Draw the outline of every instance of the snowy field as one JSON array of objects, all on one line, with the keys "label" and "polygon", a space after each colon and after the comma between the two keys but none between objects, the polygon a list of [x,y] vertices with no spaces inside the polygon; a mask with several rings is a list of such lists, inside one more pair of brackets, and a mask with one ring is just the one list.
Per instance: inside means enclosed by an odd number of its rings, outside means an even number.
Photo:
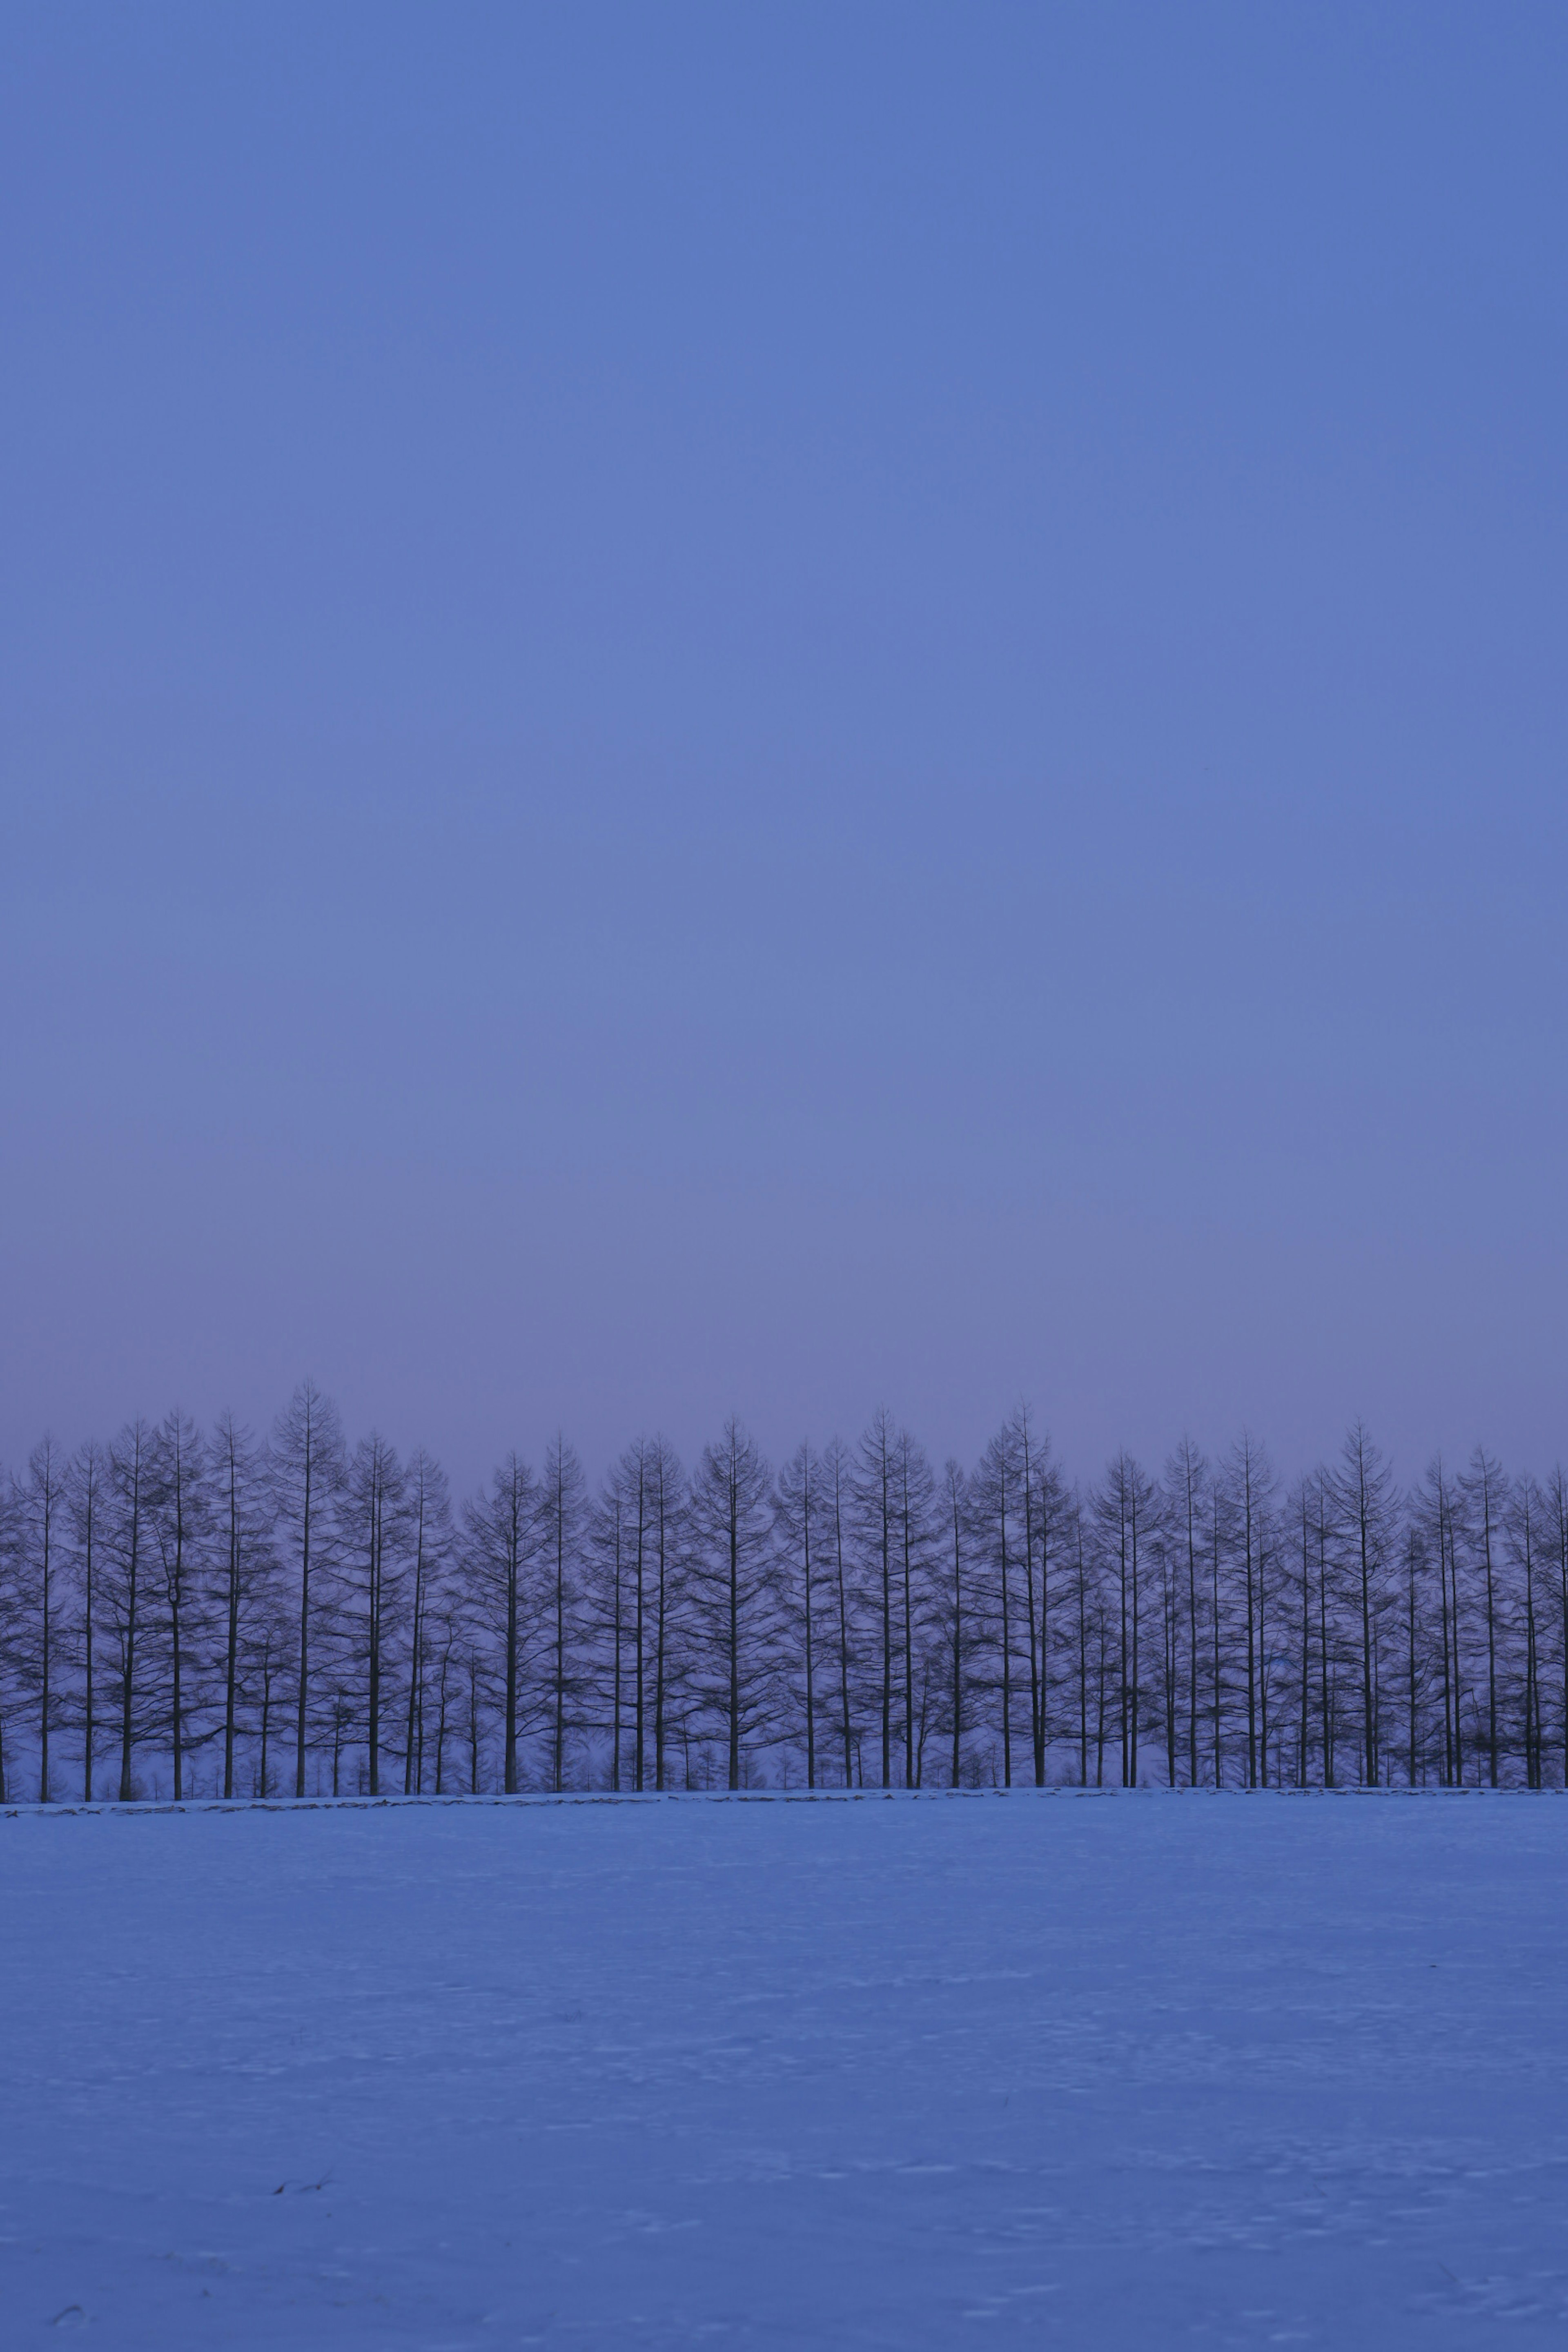
[{"label": "snowy field", "polygon": [[1069,2346],[1561,2347],[1568,2319],[1568,1806],[1560,1797],[1014,1797],[909,1800],[541,1801],[0,1817],[0,2336],[18,2347],[79,2329],[104,2347],[924,2347],[1009,2342]]}]

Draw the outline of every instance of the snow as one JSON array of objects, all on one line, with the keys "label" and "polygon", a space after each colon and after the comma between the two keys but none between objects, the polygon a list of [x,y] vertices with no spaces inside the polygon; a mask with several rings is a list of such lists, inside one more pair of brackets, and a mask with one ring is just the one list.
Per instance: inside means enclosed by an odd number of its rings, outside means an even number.
[{"label": "snow", "polygon": [[1068,1796],[595,1801],[14,1811],[0,1819],[0,2336],[17,2346],[81,2328],[105,2347],[425,2346],[1095,2347],[1560,2345],[1568,2312],[1568,1802],[1550,1796]]}]

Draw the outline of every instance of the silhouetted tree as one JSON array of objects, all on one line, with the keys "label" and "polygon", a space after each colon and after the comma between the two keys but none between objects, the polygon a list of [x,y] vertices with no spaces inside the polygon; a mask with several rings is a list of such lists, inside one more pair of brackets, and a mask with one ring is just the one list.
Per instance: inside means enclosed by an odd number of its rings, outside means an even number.
[{"label": "silhouetted tree", "polygon": [[311,1642],[316,1623],[327,1616],[321,1587],[331,1567],[331,1538],[335,1510],[345,1474],[344,1444],[337,1410],[310,1380],[300,1382],[274,1428],[269,1464],[276,1518],[298,1580],[295,1797],[305,1796],[307,1748],[310,1736]]},{"label": "silhouetted tree", "polygon": [[65,1720],[67,1654],[65,1606],[68,1481],[67,1462],[55,1440],[47,1434],[30,1453],[26,1475],[15,1490],[12,1517],[17,1638],[14,1663],[21,1687],[31,1706],[38,1738],[38,1801],[48,1802],[54,1790],[50,1744]]},{"label": "silhouetted tree", "polygon": [[719,1443],[705,1448],[692,1484],[691,1607],[699,1632],[698,1669],[710,1717],[717,1721],[727,1750],[728,1786],[741,1788],[742,1756],[749,1743],[770,1727],[777,1700],[777,1571],[773,1539],[772,1479],[765,1461],[738,1420],[731,1418]]}]

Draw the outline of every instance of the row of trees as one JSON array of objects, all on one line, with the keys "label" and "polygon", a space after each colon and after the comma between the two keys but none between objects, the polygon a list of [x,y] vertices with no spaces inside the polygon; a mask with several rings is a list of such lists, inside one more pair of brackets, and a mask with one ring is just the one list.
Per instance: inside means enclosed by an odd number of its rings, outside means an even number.
[{"label": "row of trees", "polygon": [[1122,1452],[1089,1487],[1069,1482],[1023,1408],[970,1466],[934,1466],[911,1434],[879,1412],[857,1444],[802,1444],[776,1475],[735,1420],[689,1474],[663,1438],[637,1440],[593,1492],[570,1445],[557,1439],[537,1472],[516,1453],[458,1510],[437,1462],[369,1435],[349,1449],[332,1403],[306,1381],[263,1441],[226,1414],[208,1432],[178,1412],[68,1455],[47,1437],[0,1490],[0,1797],[547,1789],[1146,1782],[1194,1785],[1563,1782],[1568,1776],[1568,1478],[1511,1476],[1482,1448],[1456,1474],[1439,1458],[1405,1492],[1359,1423],[1334,1461],[1284,1486],[1263,1447],[1245,1433],[1216,1461],[1184,1440],[1157,1475]]}]

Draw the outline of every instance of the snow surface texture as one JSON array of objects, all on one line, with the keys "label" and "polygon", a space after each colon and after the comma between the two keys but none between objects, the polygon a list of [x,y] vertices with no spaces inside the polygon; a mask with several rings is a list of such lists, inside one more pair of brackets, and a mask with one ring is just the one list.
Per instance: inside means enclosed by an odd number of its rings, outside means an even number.
[{"label": "snow surface texture", "polygon": [[0,1817],[0,2339],[17,2346],[81,2328],[104,2347],[948,2347],[968,2341],[1073,2346],[1561,2347],[1568,2309],[1568,1804],[1551,1797],[1037,1796],[521,1802],[83,1812]]}]

